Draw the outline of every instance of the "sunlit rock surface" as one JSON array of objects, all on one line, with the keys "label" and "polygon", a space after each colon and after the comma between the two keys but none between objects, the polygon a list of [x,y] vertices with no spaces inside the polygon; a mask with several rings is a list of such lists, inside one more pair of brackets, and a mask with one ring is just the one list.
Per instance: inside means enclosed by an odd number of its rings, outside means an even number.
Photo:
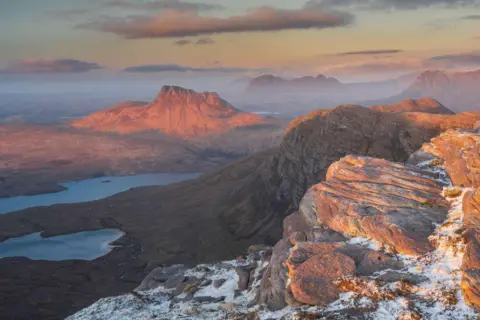
[{"label": "sunlit rock surface", "polygon": [[106,298],[70,317],[71,320],[124,318],[163,319],[447,319],[476,319],[479,300],[479,268],[477,230],[480,205],[480,195],[472,189],[453,185],[445,172],[449,160],[430,154],[415,166],[398,164],[375,158],[348,156],[330,166],[326,181],[312,187],[303,198],[299,211],[285,218],[283,238],[274,248],[255,246],[249,248],[245,258],[187,269],[183,266],[163,267],[155,270],[133,294],[112,298]]}]

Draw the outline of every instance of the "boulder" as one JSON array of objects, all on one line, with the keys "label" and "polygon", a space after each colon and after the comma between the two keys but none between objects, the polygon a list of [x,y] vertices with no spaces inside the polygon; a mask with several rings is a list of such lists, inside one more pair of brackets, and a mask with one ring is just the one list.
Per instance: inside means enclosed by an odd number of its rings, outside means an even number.
[{"label": "boulder", "polygon": [[301,213],[297,211],[297,212],[294,213],[286,217],[283,222],[283,238],[288,238],[293,234],[298,232],[302,232],[304,233],[309,232],[309,231],[313,226],[313,225],[305,220]]},{"label": "boulder", "polygon": [[235,270],[237,274],[239,279],[237,284],[238,290],[243,291],[248,289],[251,281],[250,277],[251,273],[255,268],[255,266],[239,266],[241,267],[236,267]]},{"label": "boulder", "polygon": [[287,260],[291,246],[288,239],[282,239],[274,246],[272,256],[269,264],[263,275],[260,285],[259,292],[256,301],[259,304],[266,304],[270,310],[279,310],[284,308],[288,305],[285,300],[285,292],[287,273],[287,269],[284,263]]},{"label": "boulder", "polygon": [[160,267],[153,270],[142,282],[139,287],[134,290],[139,291],[145,291],[157,288],[160,286],[170,289],[175,288],[185,280],[184,274],[187,269],[187,267],[183,265],[174,265],[167,267]]},{"label": "boulder", "polygon": [[331,253],[319,254],[312,257],[297,267],[291,277],[291,283],[290,287],[293,295],[297,301],[310,305],[324,306],[338,299],[340,291],[334,282],[342,277],[355,274],[355,263],[353,259],[343,254],[336,252]]}]

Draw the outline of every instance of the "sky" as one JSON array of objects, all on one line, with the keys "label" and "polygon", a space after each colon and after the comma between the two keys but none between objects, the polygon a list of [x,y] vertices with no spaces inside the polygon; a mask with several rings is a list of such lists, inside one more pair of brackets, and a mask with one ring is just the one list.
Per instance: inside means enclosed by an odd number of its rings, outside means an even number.
[{"label": "sky", "polygon": [[93,73],[139,73],[143,74],[174,73],[184,74],[201,73],[235,74],[270,73],[287,76],[297,76],[323,74],[343,79],[392,77],[424,69],[469,69],[480,68],[480,0],[234,0],[0,0],[0,74]]}]

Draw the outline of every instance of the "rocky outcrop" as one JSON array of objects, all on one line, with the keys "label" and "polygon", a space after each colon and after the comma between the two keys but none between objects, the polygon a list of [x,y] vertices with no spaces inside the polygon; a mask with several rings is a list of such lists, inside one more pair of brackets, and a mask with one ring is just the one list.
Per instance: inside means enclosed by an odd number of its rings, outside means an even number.
[{"label": "rocky outcrop", "polygon": [[[457,187],[468,188],[471,190],[466,192],[463,198],[463,205],[466,247],[462,268],[463,272],[462,283],[462,289],[467,303],[480,311],[480,213],[480,136],[477,130],[472,131],[460,130],[449,130],[427,143],[423,145],[422,149],[410,157],[409,162],[413,164],[424,162],[430,163],[431,167],[444,167],[453,185]],[[450,193],[452,194],[462,192],[454,189]]]},{"label": "rocky outcrop", "polygon": [[[434,231],[434,224],[444,221],[448,210],[447,205],[440,195],[442,190],[442,185],[438,182],[428,172],[382,160],[348,156],[332,165],[328,171],[326,181],[312,187],[307,193],[309,199],[314,202],[315,212],[300,210],[310,222],[316,220],[316,224],[326,226],[333,230],[347,234],[354,237],[358,236],[372,239],[392,248],[401,253],[408,254],[423,254],[433,249],[427,238]],[[315,217],[310,216],[315,213]]]},{"label": "rocky outcrop", "polygon": [[[172,295],[159,304],[139,309],[129,301],[129,295],[102,302],[75,315],[72,320],[107,312],[111,316],[125,314],[134,310],[133,316],[144,315],[145,310],[155,310],[155,317],[170,315],[184,316],[195,310],[196,317],[213,319],[274,318],[293,319],[297,317],[342,319],[347,318],[384,319],[387,315],[396,319],[461,319],[476,318],[476,312],[464,304],[460,294],[462,288],[467,304],[477,308],[480,287],[477,282],[479,270],[477,230],[480,205],[478,193],[454,188],[443,188],[450,183],[439,159],[424,151],[415,157],[417,165],[406,165],[375,158],[349,155],[332,164],[326,174],[326,180],[311,187],[300,202],[299,210],[283,220],[283,237],[273,249],[260,245],[249,247],[247,259],[212,265],[201,265],[177,275],[176,269],[160,268],[152,272],[143,284],[162,282],[160,287],[144,294],[150,300],[165,294]],[[218,287],[213,284],[217,279],[228,279]],[[174,289],[169,283],[178,285]]]},{"label": "rocky outcrop", "polygon": [[466,229],[467,244],[462,267],[463,271],[462,286],[463,293],[468,303],[480,311],[480,187],[475,191],[470,191],[464,196],[463,209],[465,213],[464,222]]},{"label": "rocky outcrop", "polygon": [[473,132],[463,131],[465,132],[450,130],[433,139],[422,147],[422,151],[433,155],[443,161],[447,172],[453,184],[457,186],[478,188],[480,185],[480,135]]},{"label": "rocky outcrop", "polygon": [[[261,300],[272,308],[281,308],[284,304],[277,301],[289,301],[289,290],[297,302],[315,305],[325,305],[337,299],[340,292],[334,282],[348,275],[368,276],[385,269],[401,269],[404,265],[394,258],[385,254],[360,245],[343,244],[346,239],[343,235],[372,239],[392,252],[419,255],[435,250],[428,238],[435,231],[435,226],[446,219],[448,204],[441,195],[443,185],[437,181],[435,174],[410,166],[403,165],[379,159],[354,156],[348,156],[330,166],[325,181],[310,188],[301,202],[300,211],[289,216],[284,221],[284,239],[277,244],[280,254],[275,255],[265,274],[260,292]],[[279,290],[278,286],[283,289],[286,281],[283,277],[287,267],[290,281],[287,291]],[[322,270],[336,271],[330,273]]]},{"label": "rocky outcrop", "polygon": [[261,125],[268,121],[265,117],[240,111],[221,98],[218,94],[210,92],[198,93],[194,91],[175,86],[164,86],[154,100],[149,103],[123,103],[106,110],[98,112],[79,120],[73,122],[72,126],[76,128],[85,128],[100,131],[123,133],[129,133],[145,131],[159,131],[166,134],[186,138],[193,138],[226,132],[234,128]]}]

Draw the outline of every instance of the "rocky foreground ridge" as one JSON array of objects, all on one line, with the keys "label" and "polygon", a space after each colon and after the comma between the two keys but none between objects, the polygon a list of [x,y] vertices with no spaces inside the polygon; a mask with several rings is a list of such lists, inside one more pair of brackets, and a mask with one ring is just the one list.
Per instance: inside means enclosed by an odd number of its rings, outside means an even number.
[{"label": "rocky foreground ridge", "polygon": [[[325,180],[330,166],[347,155],[360,155],[403,163],[426,142],[448,129],[461,128],[472,129],[480,118],[480,112],[451,115],[416,112],[381,112],[353,105],[344,105],[333,109],[316,111],[292,122],[280,146],[250,156],[212,173],[193,180],[165,187],[153,187],[136,189],[94,202],[35,208],[0,216],[0,240],[42,231],[47,236],[108,228],[119,228],[127,235],[115,243],[115,248],[110,254],[91,262],[43,262],[12,258],[0,260],[0,282],[3,288],[14,288],[0,292],[0,310],[3,306],[11,317],[53,319],[62,318],[84,308],[100,298],[131,292],[156,266],[163,265],[186,264],[190,266],[215,261],[230,259],[242,253],[251,245],[259,243],[273,245],[282,237],[282,223],[285,217],[299,210],[300,203],[309,188]],[[419,107],[426,100],[415,102]],[[37,305],[29,304],[33,299]]]},{"label": "rocky foreground ridge", "polygon": [[127,102],[116,105],[106,110],[100,111],[73,122],[72,126],[76,128],[88,129],[105,132],[128,133],[147,131],[157,131],[170,135],[185,138],[193,138],[226,132],[235,128],[262,125],[268,122],[266,118],[262,116],[241,111],[233,107],[216,93],[212,92],[197,92],[177,86],[164,86],[152,102]]},{"label": "rocky foreground ridge", "polygon": [[180,265],[156,268],[133,293],[113,298],[106,298],[68,318],[72,320],[122,318],[163,319],[421,319],[477,319],[480,308],[480,249],[479,245],[480,207],[480,131],[448,130],[424,145],[403,164],[371,157],[347,155],[329,167],[324,181],[310,187],[301,200],[298,211],[285,218],[283,225],[283,237],[273,248],[263,245],[250,246],[246,256],[236,260],[196,266],[193,270]]}]

